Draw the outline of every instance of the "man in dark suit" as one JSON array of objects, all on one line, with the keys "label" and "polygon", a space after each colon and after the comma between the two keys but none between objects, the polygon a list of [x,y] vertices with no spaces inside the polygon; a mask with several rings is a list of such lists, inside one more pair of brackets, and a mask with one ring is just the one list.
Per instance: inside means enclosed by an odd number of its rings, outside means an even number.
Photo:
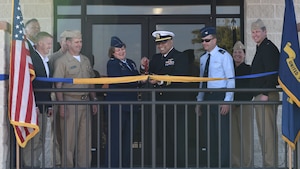
[{"label": "man in dark suit", "polygon": [[33,54],[36,49],[36,37],[37,35],[40,31],[40,25],[37,19],[34,18],[29,20],[25,23],[25,33],[27,41],[29,46],[30,54]]},{"label": "man in dark suit", "polygon": [[[166,109],[164,111],[164,105],[156,105],[156,120],[157,142],[158,151],[157,155],[161,155],[164,150],[163,143],[166,142],[166,167],[184,167],[185,161],[185,153],[184,149],[185,145],[185,137],[184,133],[185,127],[185,116],[184,105],[176,105],[176,112],[174,109],[174,105],[166,105]],[[148,62],[148,58],[142,58],[141,63],[141,70],[144,70],[145,67],[148,67],[147,62],[149,65],[149,74],[164,75],[178,76],[180,75],[184,76],[189,74],[189,66],[188,57],[183,53],[176,50],[173,46],[173,39],[175,35],[173,32],[167,31],[156,31],[151,34],[155,39],[155,41],[157,48],[160,52],[152,56],[152,59]],[[188,99],[188,95],[184,92],[160,92],[156,94],[156,101],[184,101]],[[178,83],[162,81],[151,80],[149,81],[153,86],[155,88],[187,88],[186,84],[182,83]],[[174,158],[174,146],[177,139],[177,149],[176,158]],[[164,163],[164,161],[159,161],[165,158],[157,158],[158,163]],[[174,128],[175,119],[177,119],[177,129]],[[163,132],[164,126],[166,127],[166,133]],[[177,138],[174,137],[176,129]]]},{"label": "man in dark suit", "polygon": [[[40,130],[36,136],[31,139],[23,150],[23,157],[24,165],[27,167],[35,166],[33,167],[40,167],[43,163],[39,162],[39,157],[42,156],[45,137],[45,134],[47,118],[46,117],[52,115],[52,105],[46,105],[36,104],[36,108],[38,116],[38,123]],[[47,56],[52,48],[53,38],[49,33],[45,32],[39,32],[36,37],[37,43],[36,49],[31,55],[36,77],[50,77],[50,71],[48,65],[48,58]],[[51,101],[50,92],[34,92],[36,102],[37,101]],[[34,80],[32,83],[34,89],[42,88],[47,89],[52,88],[52,83]]]}]

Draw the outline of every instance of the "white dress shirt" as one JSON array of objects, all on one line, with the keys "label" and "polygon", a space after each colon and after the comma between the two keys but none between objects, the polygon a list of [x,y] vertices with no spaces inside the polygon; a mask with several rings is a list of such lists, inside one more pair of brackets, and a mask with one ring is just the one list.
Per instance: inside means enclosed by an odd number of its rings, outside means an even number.
[{"label": "white dress shirt", "polygon": [[[208,77],[211,78],[231,78],[235,76],[233,61],[232,56],[225,50],[217,46],[210,52],[209,53],[211,54],[209,67],[208,72]],[[235,80],[233,79],[228,80],[207,81],[207,88],[235,88]],[[205,66],[208,56],[208,52],[205,53],[205,54],[200,57],[200,77],[203,77]],[[226,92],[226,97],[225,95],[224,101],[233,101],[233,92]],[[204,93],[205,92],[199,92],[197,97],[197,101],[203,101]],[[200,89],[202,86],[202,81],[200,84]]]},{"label": "white dress shirt", "polygon": [[39,55],[43,62],[46,73],[48,78],[49,78],[50,74],[50,72],[48,64],[49,59],[48,56],[42,56],[36,49],[36,51]]}]

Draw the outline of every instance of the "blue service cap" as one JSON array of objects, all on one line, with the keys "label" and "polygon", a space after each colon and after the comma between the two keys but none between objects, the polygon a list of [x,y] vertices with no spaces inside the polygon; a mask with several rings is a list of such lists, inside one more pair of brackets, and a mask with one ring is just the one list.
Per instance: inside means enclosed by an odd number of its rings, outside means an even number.
[{"label": "blue service cap", "polygon": [[206,37],[206,36],[214,34],[213,35],[217,34],[216,33],[216,31],[215,27],[205,27],[201,29],[200,30],[200,31],[202,38]]},{"label": "blue service cap", "polygon": [[113,36],[111,38],[111,46],[114,47],[120,48],[126,45],[118,38],[119,37]]}]

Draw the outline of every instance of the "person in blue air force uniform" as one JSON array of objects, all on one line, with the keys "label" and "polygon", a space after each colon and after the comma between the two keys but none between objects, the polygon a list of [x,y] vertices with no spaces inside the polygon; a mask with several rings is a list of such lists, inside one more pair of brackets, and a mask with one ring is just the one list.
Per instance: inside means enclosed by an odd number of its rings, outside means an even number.
[{"label": "person in blue air force uniform", "polygon": [[[110,132],[108,134],[110,138],[106,147],[106,164],[108,167],[108,157],[110,153],[110,167],[130,167],[130,128],[131,106],[133,111],[133,114],[135,114],[137,110],[137,106],[128,104],[124,105],[112,104],[106,108],[106,114],[108,118],[110,112],[110,120],[108,124],[110,128]],[[111,43],[108,54],[110,58],[107,64],[107,73],[108,77],[116,77],[131,76],[135,76],[140,74],[137,68],[136,64],[133,60],[126,58],[126,46],[118,37],[114,36],[111,39]],[[137,97],[139,93],[135,92],[125,92],[108,92],[105,101],[138,101]],[[109,84],[109,88],[122,88],[126,89],[131,88],[138,88],[140,84],[138,81],[129,83]],[[122,166],[119,166],[119,157],[120,141],[122,146]],[[119,120],[121,117],[121,139],[119,133],[120,126],[119,125]],[[108,153],[108,148],[110,148],[110,152]]]},{"label": "person in blue air force uniform", "polygon": [[[230,131],[229,119],[230,105],[225,103],[232,101],[234,97],[233,92],[217,92],[208,90],[208,91],[198,92],[197,101],[224,101],[224,103],[219,105],[215,104],[202,105],[198,104],[195,108],[196,113],[201,116],[200,123],[204,130],[203,134],[206,140],[203,145],[201,142],[201,150],[206,150],[206,156],[202,157],[207,159],[210,154],[209,163],[209,167],[229,167],[230,153],[229,143]],[[215,27],[205,27],[200,30],[202,45],[206,52],[200,57],[200,77],[217,78],[226,78],[223,80],[200,82],[200,88],[205,89],[210,89],[235,88],[235,79],[227,79],[235,76],[233,60],[231,55],[224,49],[217,46],[217,33]]]}]

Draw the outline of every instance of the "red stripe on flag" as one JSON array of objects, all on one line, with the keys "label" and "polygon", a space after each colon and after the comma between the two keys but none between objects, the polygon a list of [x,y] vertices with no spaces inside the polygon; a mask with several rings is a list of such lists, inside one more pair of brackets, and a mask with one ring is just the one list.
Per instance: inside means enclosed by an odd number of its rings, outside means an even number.
[{"label": "red stripe on flag", "polygon": [[14,0],[13,16],[11,56],[10,60],[9,99],[9,112],[10,122],[13,126],[18,144],[22,147],[26,146],[27,142],[39,132],[39,128],[37,124],[37,116],[35,106],[35,99],[33,91],[33,87],[31,82],[35,77],[32,63],[26,39],[25,40],[23,19],[18,0]]}]

